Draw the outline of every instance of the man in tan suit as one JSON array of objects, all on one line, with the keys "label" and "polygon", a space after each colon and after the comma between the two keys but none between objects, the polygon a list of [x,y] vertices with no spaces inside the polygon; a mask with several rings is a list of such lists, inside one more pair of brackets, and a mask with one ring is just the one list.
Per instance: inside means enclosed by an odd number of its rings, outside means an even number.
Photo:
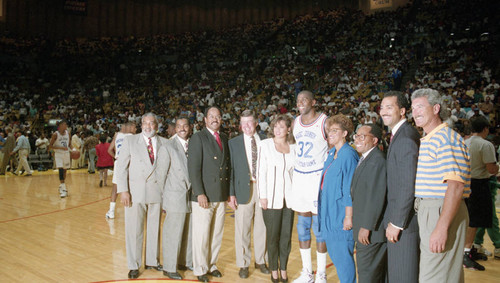
[{"label": "man in tan suit", "polygon": [[176,134],[168,143],[167,148],[170,158],[167,168],[168,172],[163,195],[163,208],[166,212],[166,216],[163,225],[162,242],[163,260],[164,258],[163,270],[163,274],[168,277],[175,280],[183,280],[182,276],[177,272],[177,268],[181,270],[189,269],[193,270],[191,240],[191,205],[190,201],[191,185],[189,179],[187,164],[187,158],[188,142],[191,132],[189,120],[185,118],[179,118],[175,124],[175,130]]},{"label": "man in tan suit", "polygon": [[142,116],[142,133],[128,136],[124,139],[115,170],[117,177],[117,191],[120,195],[121,202],[125,207],[125,229],[127,260],[130,271],[128,275],[130,279],[138,278],[142,260],[144,221],[147,212],[146,259],[146,269],[154,269],[161,271],[162,267],[159,263],[159,231],[162,196],[167,174],[167,166],[169,155],[166,146],[169,141],[156,135],[158,127],[158,121],[154,113],[148,113]]}]

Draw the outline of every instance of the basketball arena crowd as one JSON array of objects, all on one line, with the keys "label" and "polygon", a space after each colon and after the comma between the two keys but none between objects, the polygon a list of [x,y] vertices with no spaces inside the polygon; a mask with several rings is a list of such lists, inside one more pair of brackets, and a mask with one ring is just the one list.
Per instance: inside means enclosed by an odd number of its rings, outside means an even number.
[{"label": "basketball arena crowd", "polygon": [[[251,259],[251,225],[254,231],[255,269],[271,276],[271,282],[288,282],[287,265],[295,216],[303,269],[294,282],[326,282],[326,257],[329,253],[341,282],[464,282],[463,268],[486,270],[479,262],[489,257],[500,258],[500,234],[495,205],[500,148],[499,93],[498,3],[489,0],[419,1],[396,10],[367,15],[360,11],[342,8],[226,29],[144,37],[88,38],[53,40],[40,36],[25,39],[5,31],[0,37],[0,174],[26,178],[47,170],[59,171],[61,199],[72,194],[64,182],[66,170],[85,168],[89,174],[99,173],[100,187],[108,185],[107,172],[112,168],[114,189],[107,218],[114,219],[116,199],[125,207],[128,278],[137,278],[141,267],[162,271],[168,278],[183,279],[178,270],[191,269],[200,282],[223,276],[216,265],[221,243],[226,204],[235,210],[236,265],[241,278],[248,278]],[[137,144],[143,144],[146,161],[156,173],[145,177],[134,162],[141,159]],[[311,265],[311,234],[316,239],[316,273]],[[492,253],[482,246],[486,230],[496,248]],[[145,265],[142,259],[145,213],[147,218]],[[161,239],[164,263],[159,262],[158,246]],[[167,212],[164,223],[160,223],[161,211]],[[157,235],[163,226],[163,239]],[[178,145],[183,155],[176,155]],[[138,219],[133,226],[129,219]]]}]

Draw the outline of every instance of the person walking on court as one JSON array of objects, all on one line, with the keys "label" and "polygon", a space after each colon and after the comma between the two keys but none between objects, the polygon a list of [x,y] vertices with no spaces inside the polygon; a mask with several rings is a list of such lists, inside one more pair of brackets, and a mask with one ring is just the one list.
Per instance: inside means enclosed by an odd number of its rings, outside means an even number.
[{"label": "person walking on court", "polygon": [[57,123],[57,130],[53,133],[50,141],[49,148],[54,151],[54,161],[59,173],[59,178],[60,182],[59,189],[60,198],[64,198],[68,196],[68,189],[65,182],[66,178],[66,173],[68,169],[70,169],[71,164],[69,148],[70,142],[70,133],[68,130],[68,126],[66,121],[62,120]]},{"label": "person walking on court", "polygon": [[19,159],[18,166],[15,172],[14,171],[14,175],[19,175],[20,173],[21,168],[28,173],[27,174],[26,176],[32,176],[32,171],[28,162],[27,158],[31,151],[31,147],[28,139],[25,135],[20,129],[18,132],[20,135],[17,141],[17,145],[12,151],[9,155],[13,155],[18,152]]}]

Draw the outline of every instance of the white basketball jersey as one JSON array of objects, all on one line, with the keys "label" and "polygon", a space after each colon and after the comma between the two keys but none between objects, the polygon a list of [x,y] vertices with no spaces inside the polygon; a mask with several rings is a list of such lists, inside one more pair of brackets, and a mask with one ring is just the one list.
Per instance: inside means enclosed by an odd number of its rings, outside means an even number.
[{"label": "white basketball jersey", "polygon": [[313,123],[306,125],[301,122],[301,116],[297,117],[294,122],[293,134],[295,138],[297,146],[296,145],[295,162],[295,171],[302,173],[310,173],[322,170],[325,159],[325,155],[328,148],[324,130],[325,125],[325,121],[327,117],[325,114],[321,113]]},{"label": "white basketball jersey", "polygon": [[118,158],[120,152],[120,149],[126,136],[133,135],[130,133],[124,133],[118,132],[116,137],[115,144],[115,159],[119,159]]},{"label": "white basketball jersey", "polygon": [[[69,149],[70,139],[69,134],[67,130],[63,133],[65,134],[62,134],[58,131],[56,131],[57,137],[53,145],[57,147],[68,147]],[[58,149],[54,149],[54,152],[69,152],[66,150]]]}]

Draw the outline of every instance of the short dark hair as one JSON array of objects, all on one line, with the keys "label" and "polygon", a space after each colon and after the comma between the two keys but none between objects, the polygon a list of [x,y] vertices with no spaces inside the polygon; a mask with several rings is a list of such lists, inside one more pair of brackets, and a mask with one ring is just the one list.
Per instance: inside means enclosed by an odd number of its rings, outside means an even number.
[{"label": "short dark hair", "polygon": [[384,94],[384,98],[391,97],[396,97],[397,99],[397,103],[399,108],[404,108],[406,111],[407,113],[410,109],[410,104],[404,93],[399,91],[389,91]]},{"label": "short dark hair", "polygon": [[376,124],[364,124],[363,126],[371,127],[370,128],[370,133],[375,137],[379,140],[378,141],[377,143],[380,143],[382,141],[382,137],[383,133],[381,128]]},{"label": "short dark hair", "polygon": [[489,128],[490,125],[486,118],[482,116],[477,117],[473,118],[469,121],[471,122],[472,132],[475,133],[481,133],[485,128]]},{"label": "short dark hair", "polygon": [[222,111],[219,107],[215,106],[211,106],[209,107],[208,107],[205,109],[204,116],[206,118],[208,114],[208,111],[213,108],[217,109],[220,113],[221,117],[223,113]]},{"label": "short dark hair", "polygon": [[101,143],[105,143],[107,139],[107,136],[103,135],[100,135],[99,140]]}]

